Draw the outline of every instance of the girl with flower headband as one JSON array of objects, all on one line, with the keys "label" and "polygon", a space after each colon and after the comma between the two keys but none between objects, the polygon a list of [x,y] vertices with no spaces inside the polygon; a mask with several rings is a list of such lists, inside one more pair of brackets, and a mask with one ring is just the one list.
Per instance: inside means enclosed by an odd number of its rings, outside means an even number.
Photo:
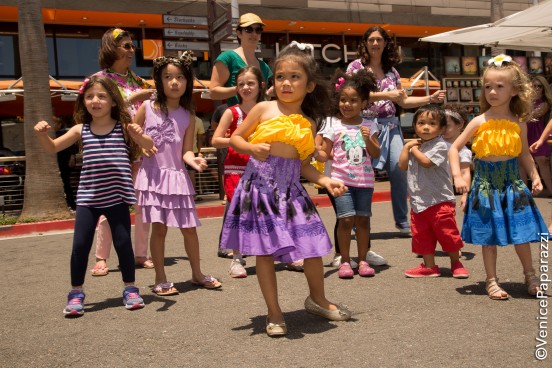
[{"label": "girl with flower headband", "polygon": [[[532,295],[542,292],[533,266],[529,242],[540,242],[541,235],[548,232],[531,194],[538,194],[542,189],[541,181],[529,151],[527,140],[527,122],[531,115],[533,92],[528,76],[510,56],[500,55],[490,59],[482,77],[483,93],[480,100],[482,114],[474,118],[452,145],[449,152],[450,164],[455,187],[459,193],[468,193],[461,236],[465,242],[482,246],[483,259],[486,272],[486,290],[489,297],[494,300],[506,300],[510,295],[499,286],[496,270],[497,246],[513,244],[522,266],[528,293]],[[471,188],[462,176],[460,168],[459,150],[473,137],[472,150],[475,154],[474,165],[474,177]],[[531,192],[520,178],[519,171],[520,163],[532,180]]]},{"label": "girl with flower headband", "polygon": [[327,157],[332,157],[331,170],[331,177],[344,183],[348,189],[347,193],[336,198],[330,197],[335,206],[337,225],[336,255],[341,257],[338,274],[339,278],[353,278],[354,274],[349,253],[350,248],[352,227],[356,225],[356,232],[358,252],[358,275],[365,277],[375,275],[375,270],[365,261],[369,248],[371,208],[374,185],[374,174],[371,162],[373,157],[379,157],[380,149],[378,138],[378,129],[376,121],[361,116],[362,110],[368,105],[370,92],[376,90],[376,82],[371,73],[362,70],[352,75],[346,74],[339,70],[334,77],[333,110],[330,118],[326,119],[324,128],[320,133],[323,138],[322,148],[323,152],[318,159],[322,161]]},{"label": "girl with flower headband", "polygon": [[312,56],[312,45],[303,45],[293,42],[276,57],[274,67],[276,100],[261,102],[251,109],[246,118],[230,138],[230,146],[239,153],[251,155],[249,161],[232,198],[223,227],[221,246],[239,249],[241,253],[256,256],[256,268],[258,281],[268,309],[266,331],[269,336],[281,336],[287,334],[287,329],[279,303],[274,261],[291,262],[304,259],[304,272],[308,282],[310,294],[305,301],[305,307],[308,312],[333,320],[348,320],[352,314],[346,307],[332,303],[325,297],[322,256],[330,252],[331,244],[323,223],[312,201],[300,182],[300,175],[324,187],[336,197],[347,191],[343,183],[324,176],[310,164],[310,159],[315,150],[314,137],[318,124],[326,117],[330,99],[316,61]]},{"label": "girl with flower headband", "polygon": [[[153,91],[152,86],[133,72],[130,68],[134,57],[136,48],[132,41],[130,33],[120,28],[109,28],[102,37],[98,60],[102,70],[93,75],[104,76],[112,80],[116,85],[121,95],[127,104],[128,111],[133,118],[142,102],[149,99]],[[99,221],[96,244],[96,263],[91,271],[93,276],[104,276],[108,274],[109,270],[107,263],[110,253],[112,240],[109,225],[103,215]],[[137,267],[154,268],[153,262],[147,257],[148,249],[149,225],[141,222],[141,209],[139,205],[135,205],[135,237],[134,241],[135,251],[135,263]],[[134,178],[140,166],[140,157],[132,163],[132,173]]]},{"label": "girl with flower headband", "polygon": [[134,285],[135,277],[134,257],[130,233],[131,226],[129,208],[136,201],[131,174],[131,162],[138,154],[138,148],[135,142],[146,149],[154,148],[152,139],[146,135],[140,127],[133,123],[124,102],[115,85],[109,78],[101,76],[93,76],[85,81],[76,101],[74,117],[76,124],[67,133],[53,140],[47,135],[50,125],[44,121],[37,123],[34,128],[44,149],[52,153],[65,149],[79,140],[82,140],[83,164],[77,194],[77,204],[71,264],[71,282],[72,288],[68,296],[68,303],[64,311],[65,316],[81,316],[84,312],[84,295],[83,287],[89,255],[97,222],[101,215],[105,216],[110,224],[125,288],[123,292],[124,303],[127,309],[142,308],[144,304],[138,290]]},{"label": "girl with flower headband", "polygon": [[183,236],[185,249],[190,263],[192,274],[192,284],[211,289],[218,288],[221,284],[216,278],[202,273],[200,266],[199,244],[196,227],[200,225],[195,206],[194,197],[195,193],[193,185],[183,163],[200,172],[207,168],[207,162],[203,157],[195,157],[193,150],[194,128],[195,117],[192,97],[193,87],[192,51],[185,51],[181,58],[161,57],[154,60],[153,75],[156,87],[155,100],[145,102],[139,109],[135,118],[135,123],[142,127],[146,133],[152,137],[155,147],[155,153],[149,157],[144,157],[142,165],[137,175],[135,187],[139,194],[138,203],[142,208],[142,221],[152,224],[150,249],[155,267],[155,282],[152,291],[159,295],[176,295],[178,291],[171,282],[168,282],[164,267],[165,241],[168,227],[179,228]]}]

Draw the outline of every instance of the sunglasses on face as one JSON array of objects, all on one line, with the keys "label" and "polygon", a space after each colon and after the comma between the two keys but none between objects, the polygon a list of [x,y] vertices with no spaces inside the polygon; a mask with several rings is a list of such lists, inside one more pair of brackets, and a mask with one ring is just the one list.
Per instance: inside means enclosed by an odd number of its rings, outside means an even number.
[{"label": "sunglasses on face", "polygon": [[250,34],[254,32],[257,34],[260,34],[265,30],[261,27],[257,27],[247,26],[249,27],[242,28],[245,32]]},{"label": "sunglasses on face", "polygon": [[543,85],[539,84],[535,84],[534,83],[533,88],[538,89],[542,89],[543,87]]},{"label": "sunglasses on face", "polygon": [[136,49],[136,45],[132,44],[134,43],[129,42],[127,43],[122,44],[118,47],[120,47],[126,50],[132,50],[130,49],[134,50]]}]

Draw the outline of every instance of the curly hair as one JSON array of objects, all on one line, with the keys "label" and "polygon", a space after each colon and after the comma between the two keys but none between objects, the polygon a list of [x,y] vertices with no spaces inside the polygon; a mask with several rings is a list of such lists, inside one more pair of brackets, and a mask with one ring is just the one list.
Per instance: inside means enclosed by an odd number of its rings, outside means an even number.
[{"label": "curly hair", "polygon": [[308,44],[299,44],[294,41],[282,50],[274,61],[273,70],[276,71],[280,63],[287,61],[297,63],[305,72],[309,82],[313,82],[315,86],[314,90],[306,95],[301,105],[301,108],[305,115],[314,120],[317,126],[317,130],[324,120],[329,115],[331,104],[331,100],[328,83],[322,75],[318,64],[311,53],[313,46]]},{"label": "curly hair", "polygon": [[99,64],[102,69],[107,69],[111,67],[118,59],[118,54],[117,49],[120,45],[121,38],[127,37],[131,38],[131,34],[127,31],[123,30],[119,28],[111,28],[106,31],[102,37],[99,52],[98,58]]},{"label": "curly hair", "polygon": [[379,32],[385,41],[385,47],[381,59],[382,66],[384,73],[388,73],[391,69],[391,68],[400,63],[401,59],[398,47],[393,40],[383,28],[379,26],[373,26],[366,31],[363,36],[358,48],[358,52],[357,52],[363,66],[368,66],[370,62],[370,56],[367,49],[367,43],[370,35],[375,32]]},{"label": "curly hair", "polygon": [[107,77],[94,75],[85,79],[77,98],[74,110],[73,118],[76,124],[88,124],[92,123],[93,119],[85,104],[85,96],[87,91],[94,85],[101,85],[109,95],[115,105],[111,107],[111,118],[121,123],[122,128],[125,141],[129,148],[129,156],[132,161],[138,158],[140,154],[140,147],[131,139],[127,129],[132,120],[130,113],[128,111],[128,107],[119,91],[115,82]]},{"label": "curly hair", "polygon": [[185,92],[180,98],[179,105],[192,113],[195,109],[193,101],[193,83],[194,79],[193,68],[193,52],[188,50],[184,52],[180,58],[170,57],[158,57],[153,62],[153,77],[156,89],[155,99],[155,103],[166,116],[168,116],[168,109],[166,105],[166,96],[164,92],[162,73],[169,64],[176,66],[181,70],[186,80]]},{"label": "curly hair", "polygon": [[[531,118],[532,107],[535,95],[529,76],[520,66],[517,62],[513,61],[508,62],[504,61],[500,66],[493,64],[488,65],[482,76],[482,84],[485,89],[485,81],[489,73],[493,71],[506,71],[510,72],[512,85],[517,94],[511,98],[509,105],[510,111],[522,122],[528,122]],[[480,100],[480,105],[481,113],[486,112],[491,106],[482,92]]]},{"label": "curly hair", "polygon": [[346,88],[351,88],[355,90],[363,101],[369,101],[370,93],[377,91],[377,81],[372,73],[362,69],[353,74],[349,74],[337,68],[332,79],[331,86],[333,86],[332,101],[333,99],[331,115],[336,116],[340,114],[339,105],[340,93]]}]

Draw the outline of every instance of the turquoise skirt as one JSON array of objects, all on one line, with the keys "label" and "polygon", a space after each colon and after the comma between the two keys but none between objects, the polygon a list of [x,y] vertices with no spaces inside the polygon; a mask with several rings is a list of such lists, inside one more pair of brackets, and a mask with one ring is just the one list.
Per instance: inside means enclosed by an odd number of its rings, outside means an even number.
[{"label": "turquoise skirt", "polygon": [[520,178],[518,158],[505,161],[494,162],[474,160],[475,172],[465,209],[465,213],[461,235],[464,242],[479,245],[497,245],[520,244],[540,241],[540,233],[547,234],[548,230],[529,190]]}]

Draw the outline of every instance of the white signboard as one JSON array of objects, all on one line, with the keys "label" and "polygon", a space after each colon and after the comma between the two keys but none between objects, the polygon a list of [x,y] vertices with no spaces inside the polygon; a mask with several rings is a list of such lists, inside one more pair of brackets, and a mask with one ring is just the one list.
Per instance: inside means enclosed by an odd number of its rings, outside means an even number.
[{"label": "white signboard", "polygon": [[208,39],[209,37],[208,30],[198,29],[192,29],[170,28],[164,28],[164,37],[172,38],[201,38]]},{"label": "white signboard", "polygon": [[185,16],[167,14],[163,14],[163,24],[170,24],[191,25],[208,25],[207,18],[208,17]]},{"label": "white signboard", "polygon": [[209,51],[209,44],[206,42],[194,42],[176,41],[164,40],[164,48],[167,50],[184,50],[205,51]]}]

